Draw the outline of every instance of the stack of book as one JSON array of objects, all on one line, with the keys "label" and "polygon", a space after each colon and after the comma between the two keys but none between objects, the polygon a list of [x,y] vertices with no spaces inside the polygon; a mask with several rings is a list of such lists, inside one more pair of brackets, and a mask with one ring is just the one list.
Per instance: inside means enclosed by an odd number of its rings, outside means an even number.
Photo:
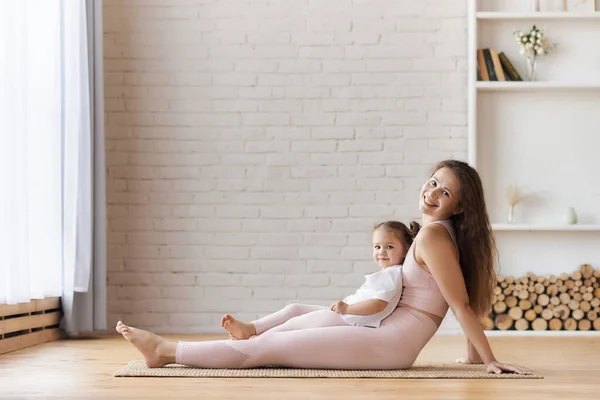
[{"label": "stack of book", "polygon": [[503,52],[498,53],[495,49],[477,49],[477,81],[522,81],[522,78],[509,60]]}]

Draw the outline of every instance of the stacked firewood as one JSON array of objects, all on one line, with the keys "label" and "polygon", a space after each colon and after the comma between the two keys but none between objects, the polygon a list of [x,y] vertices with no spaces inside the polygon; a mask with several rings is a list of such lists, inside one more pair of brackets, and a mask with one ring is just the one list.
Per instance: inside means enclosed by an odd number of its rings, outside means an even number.
[{"label": "stacked firewood", "polygon": [[498,276],[494,294],[492,310],[488,316],[483,318],[481,322],[485,330],[554,330],[581,331],[600,330],[600,270],[595,270],[590,264],[585,264],[569,275],[565,273],[559,275],[541,276],[530,273],[521,278]]}]

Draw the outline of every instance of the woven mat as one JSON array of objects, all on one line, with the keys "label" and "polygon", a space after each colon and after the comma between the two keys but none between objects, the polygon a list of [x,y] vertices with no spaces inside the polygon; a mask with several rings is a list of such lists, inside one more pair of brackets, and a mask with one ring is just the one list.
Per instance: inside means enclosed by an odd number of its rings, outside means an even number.
[{"label": "woven mat", "polygon": [[285,368],[273,367],[245,369],[208,369],[196,368],[173,364],[160,368],[147,368],[143,360],[135,360],[129,362],[127,366],[116,372],[114,377],[174,377],[197,378],[356,378],[399,379],[543,379],[542,375],[493,374],[487,373],[482,365],[441,364],[425,363],[415,364],[412,368],[404,370],[341,370]]}]

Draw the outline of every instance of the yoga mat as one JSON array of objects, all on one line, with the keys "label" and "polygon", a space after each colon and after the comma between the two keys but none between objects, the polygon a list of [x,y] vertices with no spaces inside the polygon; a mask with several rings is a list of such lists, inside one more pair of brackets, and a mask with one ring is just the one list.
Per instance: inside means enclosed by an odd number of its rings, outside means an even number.
[{"label": "yoga mat", "polygon": [[273,367],[245,369],[211,369],[197,368],[174,364],[159,368],[147,368],[143,360],[133,360],[113,375],[117,377],[169,377],[202,378],[365,378],[388,379],[543,379],[543,376],[533,373],[529,375],[522,375],[506,373],[500,374],[493,374],[487,373],[483,365],[465,365],[453,363],[425,363],[415,364],[412,368],[404,370],[346,370],[324,369],[306,369]]}]

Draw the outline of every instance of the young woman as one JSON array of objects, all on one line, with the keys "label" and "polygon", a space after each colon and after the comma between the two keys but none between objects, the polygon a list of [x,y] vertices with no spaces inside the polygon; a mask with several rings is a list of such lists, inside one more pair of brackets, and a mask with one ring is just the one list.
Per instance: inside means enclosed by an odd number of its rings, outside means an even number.
[{"label": "young woman", "polygon": [[173,342],[148,332],[130,327],[120,321],[115,328],[142,353],[149,367],[160,367],[167,364],[176,363],[205,368],[247,368],[272,365],[302,368],[355,369],[403,369],[411,367],[422,349],[437,330],[449,307],[457,318],[468,340],[467,356],[461,362],[486,364],[488,373],[512,372],[529,375],[529,370],[522,367],[497,361],[477,318],[490,310],[495,277],[493,262],[495,246],[486,209],[481,181],[477,172],[466,163],[454,160],[447,160],[436,164],[433,175],[421,187],[419,203],[423,226],[409,249],[402,269],[403,293],[397,308],[376,329],[354,326],[323,327],[275,332],[268,331],[249,340],[226,340],[191,342]]}]

